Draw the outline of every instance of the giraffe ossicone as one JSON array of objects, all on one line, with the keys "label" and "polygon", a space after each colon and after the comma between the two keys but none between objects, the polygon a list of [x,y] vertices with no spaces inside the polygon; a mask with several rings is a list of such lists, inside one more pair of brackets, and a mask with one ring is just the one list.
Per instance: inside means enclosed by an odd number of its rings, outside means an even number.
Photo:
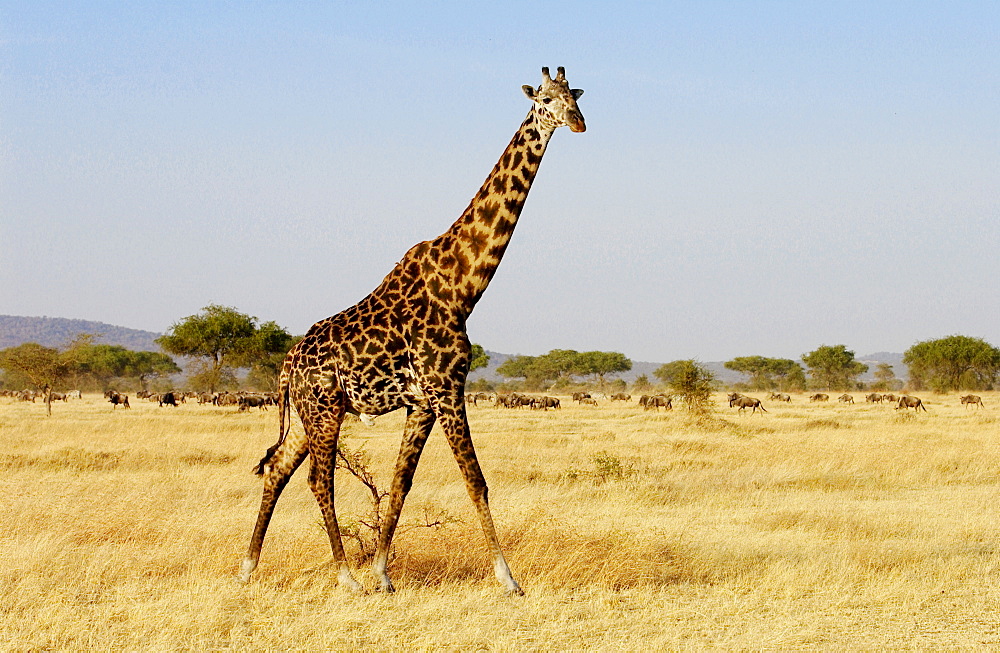
[{"label": "giraffe ossicone", "polygon": [[[464,325],[501,261],[551,136],[560,125],[582,133],[587,127],[576,101],[584,91],[570,88],[560,66],[554,79],[544,67],[541,85],[521,87],[533,106],[491,172],[462,215],[440,237],[414,245],[374,291],[352,307],[315,324],[285,358],[279,378],[279,438],[260,461],[256,472],[264,477],[263,497],[247,555],[241,566],[239,578],[246,583],[257,566],[266,530],[281,492],[296,469],[310,457],[309,484],[320,507],[338,570],[338,584],[356,591],[362,588],[352,575],[344,551],[334,503],[334,470],[340,427],[347,412],[357,415],[367,424],[377,416],[405,407],[407,415],[386,511],[371,570],[380,590],[393,591],[387,571],[390,544],[423,447],[435,422],[439,422],[458,463],[481,522],[497,578],[511,594],[523,594],[502,553],[488,503],[488,490],[471,438],[463,393],[472,349]],[[302,433],[290,431],[292,405],[303,423]]]}]

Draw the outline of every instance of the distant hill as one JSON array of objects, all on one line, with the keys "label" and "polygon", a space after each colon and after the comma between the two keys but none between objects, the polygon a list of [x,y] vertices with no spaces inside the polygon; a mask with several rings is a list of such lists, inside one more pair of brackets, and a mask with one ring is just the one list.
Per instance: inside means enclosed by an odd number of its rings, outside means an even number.
[{"label": "distant hill", "polygon": [[100,344],[119,345],[135,351],[160,351],[155,339],[163,334],[117,326],[101,322],[51,317],[33,317],[0,315],[0,349],[17,346],[27,342],[34,342],[44,346],[56,348],[64,346],[81,333],[96,335],[95,341]]}]

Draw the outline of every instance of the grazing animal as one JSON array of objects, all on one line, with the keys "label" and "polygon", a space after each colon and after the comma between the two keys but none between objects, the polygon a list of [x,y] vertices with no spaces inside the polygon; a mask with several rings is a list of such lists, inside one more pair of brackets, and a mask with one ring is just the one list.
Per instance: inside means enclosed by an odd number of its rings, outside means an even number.
[{"label": "grazing animal", "polygon": [[758,408],[763,412],[768,412],[763,406],[759,399],[741,395],[740,396],[730,401],[730,407],[738,407],[738,412],[743,412],[748,407],[752,407],[752,414],[755,413]]},{"label": "grazing animal", "polygon": [[256,395],[240,395],[238,399],[239,412],[247,411],[251,408],[255,407],[263,411],[267,411],[267,401],[264,396]]},{"label": "grazing animal", "polygon": [[578,401],[582,406],[583,404],[597,406],[599,401],[591,397],[585,397]]},{"label": "grazing animal", "polygon": [[866,403],[881,403],[883,399],[881,393],[871,393],[866,396]]},{"label": "grazing animal", "polygon": [[631,402],[631,395],[624,393],[616,393],[611,396],[610,401],[620,401]]},{"label": "grazing animal", "polygon": [[167,392],[159,395],[159,406],[169,405],[170,406],[177,407],[177,401],[174,392]]},{"label": "grazing animal", "polygon": [[116,392],[112,392],[111,394],[105,394],[108,398],[110,403],[112,403],[113,411],[118,405],[122,405],[125,410],[130,408],[128,395],[123,395]]},{"label": "grazing animal", "polygon": [[791,396],[785,393],[778,393],[774,398],[775,400],[782,401],[787,403],[791,403]]},{"label": "grazing animal", "polygon": [[973,405],[977,405],[982,409],[984,405],[980,396],[970,394],[960,397],[961,404],[968,408]]},{"label": "grazing animal", "polygon": [[561,409],[561,403],[559,399],[555,397],[543,396],[536,401],[541,406],[538,406],[546,410],[549,408],[557,409]]},{"label": "grazing animal", "polygon": [[[569,88],[562,67],[554,79],[544,67],[542,85],[522,87],[533,106],[468,208],[448,230],[436,239],[414,245],[372,293],[354,306],[315,324],[285,358],[279,378],[279,440],[265,453],[256,470],[265,477],[262,502],[240,578],[246,583],[257,565],[267,527],[282,489],[305,458],[310,456],[309,484],[321,509],[338,572],[338,583],[356,591],[362,589],[348,567],[334,504],[334,468],[340,427],[346,413],[378,416],[405,406],[408,415],[371,571],[382,591],[394,590],[387,571],[390,546],[421,452],[435,422],[439,421],[465,479],[466,488],[476,508],[493,561],[495,575],[510,594],[523,594],[501,551],[488,502],[488,490],[471,438],[463,393],[472,349],[465,323],[495,273],[507,247],[546,148],[557,127],[565,125],[577,133],[587,129],[576,101],[584,91]],[[291,402],[303,423],[304,434],[289,432]]]},{"label": "grazing animal", "polygon": [[918,412],[920,408],[927,412],[920,399],[912,396],[905,395],[900,397],[899,397],[896,409],[903,408],[914,408],[915,412]]},{"label": "grazing animal", "polygon": [[854,404],[854,399],[852,395],[846,393],[838,397],[838,401],[844,403]]},{"label": "grazing animal", "polygon": [[738,399],[745,396],[739,393],[734,392],[727,395],[727,398],[729,403],[729,407],[733,407]]},{"label": "grazing animal", "polygon": [[816,393],[810,397],[810,402],[821,401],[829,401],[829,395],[822,393]]},{"label": "grazing animal", "polygon": [[894,403],[897,401],[897,397],[893,394],[883,394],[882,397],[884,402]]},{"label": "grazing animal", "polygon": [[644,403],[640,401],[640,405],[646,410],[663,408],[667,410],[672,410],[672,397],[661,395],[654,395],[652,396],[645,397],[646,401]]}]

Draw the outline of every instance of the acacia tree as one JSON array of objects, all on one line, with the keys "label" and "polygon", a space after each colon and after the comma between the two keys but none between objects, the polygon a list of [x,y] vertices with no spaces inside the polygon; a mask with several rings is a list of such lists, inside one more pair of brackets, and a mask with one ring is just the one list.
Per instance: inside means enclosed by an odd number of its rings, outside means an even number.
[{"label": "acacia tree", "polygon": [[539,357],[517,355],[508,359],[497,368],[497,374],[509,378],[523,378],[525,389],[534,390],[539,390],[543,388],[550,382],[557,378],[557,374],[552,369],[538,361]]},{"label": "acacia tree", "polygon": [[622,373],[632,369],[632,361],[622,353],[614,352],[591,351],[581,353],[577,357],[575,372],[582,375],[593,375],[596,379],[599,387],[604,388],[606,380],[605,376]]},{"label": "acacia tree", "polygon": [[822,345],[817,349],[802,356],[802,360],[807,365],[815,387],[823,389],[836,390],[854,390],[857,386],[857,377],[868,370],[868,366],[854,359],[854,352],[846,349],[845,345],[832,346]]},{"label": "acacia tree", "polygon": [[981,339],[967,336],[954,335],[944,338],[919,342],[904,352],[903,362],[909,366],[910,382],[914,388],[928,387],[939,392],[964,389],[987,390],[993,388],[1000,373],[1000,350]]},{"label": "acacia tree", "polygon": [[869,386],[873,390],[895,390],[901,387],[901,383],[896,376],[892,365],[888,363],[883,362],[877,364],[874,374],[875,381]]},{"label": "acacia tree", "polygon": [[632,389],[634,392],[641,393],[647,392],[653,388],[653,386],[647,375],[641,373],[635,380],[632,385]]},{"label": "acacia tree", "polygon": [[760,356],[746,356],[735,358],[724,363],[725,368],[746,374],[750,377],[748,385],[755,390],[779,390],[800,389],[805,387],[805,379],[804,372],[800,364],[790,359],[767,358]]},{"label": "acacia tree", "polygon": [[481,345],[473,343],[471,347],[471,351],[469,369],[470,372],[480,368],[486,367],[489,365],[490,357]]},{"label": "acacia tree", "polygon": [[595,351],[582,353],[574,350],[555,349],[541,356],[525,356],[521,355],[510,358],[498,367],[497,372],[501,376],[523,378],[526,389],[535,390],[544,389],[549,383],[562,384],[569,383],[575,376],[588,376],[593,375],[602,387],[605,383],[605,376],[631,370],[632,361],[620,353]]},{"label": "acacia tree", "polygon": [[688,359],[675,361],[662,365],[654,371],[654,375],[666,384],[672,392],[683,399],[689,410],[701,414],[708,412],[712,405],[711,395],[715,386],[715,377],[713,373],[697,361]]},{"label": "acacia tree", "polygon": [[274,322],[268,322],[258,326],[257,318],[241,313],[234,308],[211,304],[203,309],[201,313],[187,317],[171,326],[167,333],[156,340],[165,351],[177,355],[191,356],[202,359],[201,370],[190,378],[192,385],[213,391],[234,381],[236,368],[266,365],[269,354],[286,353],[292,342],[292,337]]},{"label": "acacia tree", "polygon": [[60,386],[75,372],[79,369],[80,352],[92,343],[92,335],[78,335],[63,351],[46,347],[34,342],[26,343],[0,351],[0,367],[6,371],[7,381],[13,384],[33,386],[37,390],[44,391],[47,408],[47,413],[51,416],[51,390]]},{"label": "acacia tree", "polygon": [[77,375],[83,379],[90,378],[92,383],[106,391],[116,379],[136,379],[141,389],[145,390],[150,379],[179,373],[181,370],[169,356],[160,352],[134,351],[118,345],[92,344],[79,349]]},{"label": "acacia tree", "polygon": [[41,390],[46,386],[54,386],[71,372],[72,366],[68,366],[57,349],[46,347],[34,342],[29,342],[0,351],[0,368],[5,370],[8,384],[14,387],[25,385]]}]

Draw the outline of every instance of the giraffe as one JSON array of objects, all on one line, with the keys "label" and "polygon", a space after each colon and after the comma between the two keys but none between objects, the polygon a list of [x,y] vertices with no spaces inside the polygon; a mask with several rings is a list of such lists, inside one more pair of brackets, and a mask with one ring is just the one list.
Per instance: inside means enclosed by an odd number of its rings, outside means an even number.
[{"label": "giraffe", "polygon": [[[404,433],[396,464],[386,513],[370,570],[381,592],[395,591],[387,572],[389,549],[421,452],[434,424],[439,422],[456,459],[481,522],[498,580],[510,594],[523,594],[501,551],[488,503],[488,489],[474,449],[465,408],[464,393],[471,348],[465,322],[491,280],[506,249],[550,138],[558,127],[566,125],[574,132],[585,132],[586,124],[576,102],[584,91],[570,88],[560,66],[554,79],[542,68],[542,85],[521,87],[533,106],[489,175],[460,218],[440,237],[414,245],[375,290],[357,304],[314,325],[286,356],[279,377],[279,438],[259,462],[256,472],[264,478],[263,497],[246,558],[241,565],[240,580],[246,583],[257,566],[266,531],[281,490],[308,455],[310,459],[308,482],[322,512],[338,573],[338,584],[356,592],[363,589],[348,568],[334,505],[334,470],[339,431],[347,412],[368,420],[399,408],[406,408]],[[303,433],[290,432],[292,405],[303,423]]]}]

